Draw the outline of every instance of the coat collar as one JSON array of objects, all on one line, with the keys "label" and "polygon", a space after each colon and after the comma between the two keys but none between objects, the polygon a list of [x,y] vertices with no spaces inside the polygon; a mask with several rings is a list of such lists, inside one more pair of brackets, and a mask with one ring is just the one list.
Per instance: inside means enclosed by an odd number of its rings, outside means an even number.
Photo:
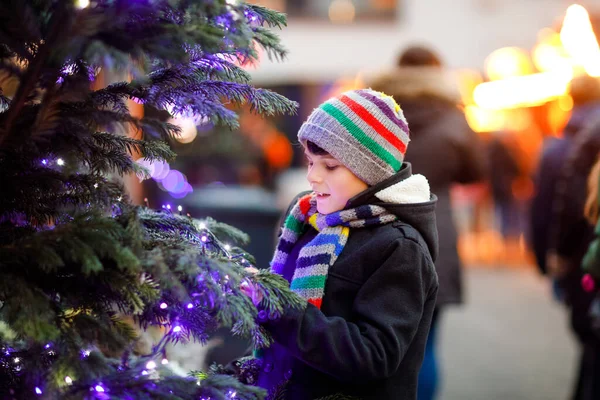
[{"label": "coat collar", "polygon": [[350,199],[346,205],[346,208],[353,208],[365,204],[380,203],[381,201],[374,195],[384,189],[408,178],[412,175],[412,165],[408,162],[403,162],[401,169],[395,174],[389,178],[375,185],[371,186],[362,192]]}]

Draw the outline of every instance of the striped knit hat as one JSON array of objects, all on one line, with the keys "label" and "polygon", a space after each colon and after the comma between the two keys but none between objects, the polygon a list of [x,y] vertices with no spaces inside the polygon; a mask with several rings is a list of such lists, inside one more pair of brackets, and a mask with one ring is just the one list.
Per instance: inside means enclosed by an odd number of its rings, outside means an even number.
[{"label": "striped knit hat", "polygon": [[408,125],[400,107],[390,95],[367,89],[346,92],[325,102],[312,112],[308,119],[299,130],[298,139],[303,143],[311,141],[326,151],[343,164],[368,185],[374,185],[394,175],[401,167],[409,140],[410,142]]}]

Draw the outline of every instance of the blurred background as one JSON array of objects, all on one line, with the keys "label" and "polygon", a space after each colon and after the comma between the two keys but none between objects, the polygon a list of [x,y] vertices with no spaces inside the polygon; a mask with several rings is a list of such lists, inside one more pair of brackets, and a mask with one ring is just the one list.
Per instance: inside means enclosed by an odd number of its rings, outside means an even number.
[{"label": "blurred background", "polygon": [[[540,189],[537,178],[544,147],[553,140],[565,138],[565,128],[580,104],[597,102],[600,97],[581,100],[594,90],[585,87],[575,94],[572,80],[582,76],[596,78],[600,76],[600,1],[528,0],[260,0],[250,1],[289,14],[288,26],[279,33],[290,54],[283,62],[262,57],[259,64],[246,66],[256,86],[267,87],[301,104],[297,116],[266,119],[240,108],[240,130],[215,129],[204,121],[173,119],[183,130],[176,148],[180,157],[170,165],[145,163],[154,178],[141,183],[133,177],[128,184],[135,201],[155,207],[168,206],[199,218],[208,215],[246,231],[253,239],[247,250],[256,256],[258,268],[267,267],[273,251],[278,220],[295,194],[308,188],[302,149],[296,142],[297,129],[320,102],[345,90],[368,86],[380,75],[396,70],[401,52],[414,44],[430,49],[442,60],[446,77],[471,130],[475,132],[489,169],[485,180],[467,185],[453,184],[449,188],[452,217],[458,232],[457,248],[463,267],[463,304],[445,309],[437,346],[437,399],[600,399],[576,394],[580,374],[581,342],[571,331],[569,307],[563,303],[554,277],[545,275],[545,253],[536,258],[532,204]],[[245,344],[223,334],[201,350],[180,355],[183,368],[214,361],[224,363],[242,353]],[[550,197],[537,200],[543,205],[551,201]],[[444,158],[427,162],[444,164]]]}]

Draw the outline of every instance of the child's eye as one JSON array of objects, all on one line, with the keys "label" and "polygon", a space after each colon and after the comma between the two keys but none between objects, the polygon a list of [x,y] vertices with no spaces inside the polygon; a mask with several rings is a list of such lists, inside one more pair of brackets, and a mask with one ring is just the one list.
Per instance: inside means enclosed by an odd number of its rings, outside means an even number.
[{"label": "child's eye", "polygon": [[326,168],[326,169],[330,171],[335,170],[338,166],[339,165],[335,165],[331,166],[327,165]]},{"label": "child's eye", "polygon": [[313,162],[312,161],[308,161],[308,166],[311,167],[313,166]]}]

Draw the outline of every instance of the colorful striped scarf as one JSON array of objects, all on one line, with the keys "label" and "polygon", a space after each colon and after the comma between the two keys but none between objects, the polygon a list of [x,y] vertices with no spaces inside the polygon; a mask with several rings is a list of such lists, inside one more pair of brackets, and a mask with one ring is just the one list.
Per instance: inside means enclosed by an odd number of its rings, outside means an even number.
[{"label": "colorful striped scarf", "polygon": [[281,236],[271,264],[271,272],[282,274],[288,257],[293,247],[299,238],[305,231],[309,224],[319,232],[316,237],[300,250],[290,287],[292,291],[320,309],[322,302],[329,267],[334,264],[346,244],[351,228],[359,228],[377,225],[383,225],[394,221],[398,218],[381,206],[365,205],[324,215],[317,212],[315,193],[304,195],[293,208],[284,223]]}]

